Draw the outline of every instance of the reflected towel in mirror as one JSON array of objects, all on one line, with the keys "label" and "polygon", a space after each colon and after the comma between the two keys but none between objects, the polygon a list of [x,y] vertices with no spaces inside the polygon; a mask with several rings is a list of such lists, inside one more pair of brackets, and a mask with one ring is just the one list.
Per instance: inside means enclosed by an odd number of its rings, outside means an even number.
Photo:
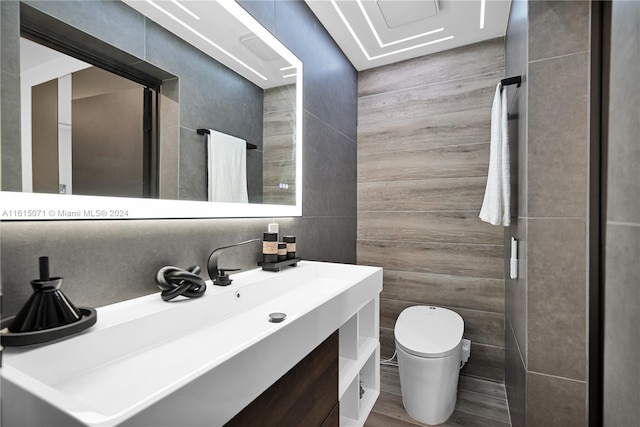
[{"label": "reflected towel in mirror", "polygon": [[246,141],[211,129],[207,136],[208,164],[208,200],[214,202],[233,202],[248,203],[247,181],[246,174]]}]

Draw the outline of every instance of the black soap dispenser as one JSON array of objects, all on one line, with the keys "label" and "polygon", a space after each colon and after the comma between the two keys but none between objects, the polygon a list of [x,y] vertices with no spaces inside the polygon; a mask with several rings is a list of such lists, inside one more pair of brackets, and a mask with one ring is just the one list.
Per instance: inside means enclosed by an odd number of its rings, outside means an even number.
[{"label": "black soap dispenser", "polygon": [[8,329],[13,333],[20,333],[44,330],[67,325],[81,320],[83,315],[80,310],[70,302],[60,289],[62,277],[49,277],[49,257],[39,257],[40,279],[30,282],[34,292],[15,317]]}]

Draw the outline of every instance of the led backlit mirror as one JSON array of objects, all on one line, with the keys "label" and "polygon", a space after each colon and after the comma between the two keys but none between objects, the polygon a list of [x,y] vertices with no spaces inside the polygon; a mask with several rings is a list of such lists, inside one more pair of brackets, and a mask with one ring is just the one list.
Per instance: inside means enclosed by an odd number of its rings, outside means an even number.
[{"label": "led backlit mirror", "polygon": [[[207,2],[195,1],[125,1],[120,7],[130,7],[147,17],[145,61],[136,62],[133,67],[146,72],[154,68],[157,87],[124,80],[113,84],[107,70],[54,51],[26,37],[22,42],[22,126],[20,184],[23,191],[3,191],[1,220],[226,217],[301,216],[302,82],[302,63],[234,1]],[[151,125],[156,141],[149,147],[115,154],[105,135],[116,125],[93,125],[90,107],[101,97],[109,99],[128,90],[145,113],[155,110],[157,123]],[[231,199],[216,199],[212,179],[215,162],[227,154],[217,147],[218,137],[242,140],[248,204]],[[49,92],[57,94],[57,117],[47,131],[38,130],[33,121],[42,122],[43,113],[33,107],[45,104],[39,100],[47,84]],[[113,166],[100,174],[134,182],[133,188],[120,193],[97,179],[99,168]],[[41,152],[42,135],[55,136],[53,146]],[[80,84],[92,79],[101,83],[99,89],[83,89]],[[194,53],[186,60],[184,45],[185,40]],[[129,166],[119,162],[118,157],[133,160]],[[8,181],[3,179],[2,190],[15,190],[7,187]],[[44,170],[42,163],[50,165],[54,172]],[[156,91],[154,95],[145,94],[147,88]],[[126,138],[116,132],[119,143]]]}]

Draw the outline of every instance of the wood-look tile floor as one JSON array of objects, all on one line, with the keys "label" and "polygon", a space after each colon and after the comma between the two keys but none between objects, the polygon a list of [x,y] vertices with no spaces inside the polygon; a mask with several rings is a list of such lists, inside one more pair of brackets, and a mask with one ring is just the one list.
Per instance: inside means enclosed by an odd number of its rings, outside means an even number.
[{"label": "wood-look tile floor", "polygon": [[[510,427],[510,423],[505,391],[503,384],[466,376],[460,376],[458,387],[458,394],[456,408],[453,414],[445,423],[439,425],[445,427]],[[411,418],[403,407],[397,367],[381,366],[381,393],[373,409],[366,422],[364,427],[405,427],[428,426]]]}]

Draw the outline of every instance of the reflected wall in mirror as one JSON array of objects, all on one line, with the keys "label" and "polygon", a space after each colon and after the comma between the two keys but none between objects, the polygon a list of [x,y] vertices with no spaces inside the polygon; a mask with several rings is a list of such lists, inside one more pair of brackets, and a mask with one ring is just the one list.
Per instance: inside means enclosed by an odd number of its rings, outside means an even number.
[{"label": "reflected wall in mirror", "polygon": [[[133,29],[129,40],[112,44],[64,21],[64,7],[74,7],[75,2],[53,2],[59,5],[21,4],[21,34],[27,39],[22,44],[41,43],[57,51],[57,55],[36,54],[42,61],[35,63],[26,56],[34,49],[21,48],[22,75],[26,76],[38,67],[52,69],[53,62],[75,64],[76,70],[58,70],[58,74],[44,81],[22,78],[22,123],[20,180],[24,192],[34,191],[204,201],[208,199],[209,178],[207,138],[195,132],[202,127],[239,138],[257,148],[245,151],[248,202],[300,207],[301,137],[301,62],[255,21],[234,2],[146,2],[126,1],[105,6],[117,13],[135,17],[138,11],[145,16],[141,34]],[[104,73],[108,72],[125,78],[137,92],[138,101],[124,101],[127,105],[138,104],[135,110],[124,114],[117,127],[104,120],[124,111],[115,102],[110,105],[111,111],[79,105],[74,83],[81,80],[81,73]],[[43,134],[49,137],[47,160],[53,168],[45,186],[37,184],[45,170],[37,163],[43,159]],[[120,178],[131,183],[127,188],[97,178],[99,166],[104,170],[100,175]],[[32,101],[46,81],[50,84],[48,102]],[[120,133],[109,139],[106,129],[132,128],[133,138]],[[61,108],[61,93],[70,105],[70,113]],[[33,109],[48,104],[53,108],[47,113]],[[211,156],[223,156],[212,143]],[[92,123],[82,130],[83,114]],[[135,159],[129,167],[117,159]],[[115,150],[115,141],[126,147],[125,151]],[[141,118],[142,125],[128,121],[135,116]],[[144,47],[137,53],[138,37]],[[75,58],[59,59],[70,52]],[[127,137],[134,142],[122,144]],[[147,94],[150,89],[156,97]]]},{"label": "reflected wall in mirror", "polygon": [[155,161],[157,154],[150,130],[152,109],[151,105],[156,102],[156,91],[138,83],[71,57],[21,37],[20,44],[21,59],[22,169],[22,190],[27,192],[129,197],[157,197],[157,170]]}]

